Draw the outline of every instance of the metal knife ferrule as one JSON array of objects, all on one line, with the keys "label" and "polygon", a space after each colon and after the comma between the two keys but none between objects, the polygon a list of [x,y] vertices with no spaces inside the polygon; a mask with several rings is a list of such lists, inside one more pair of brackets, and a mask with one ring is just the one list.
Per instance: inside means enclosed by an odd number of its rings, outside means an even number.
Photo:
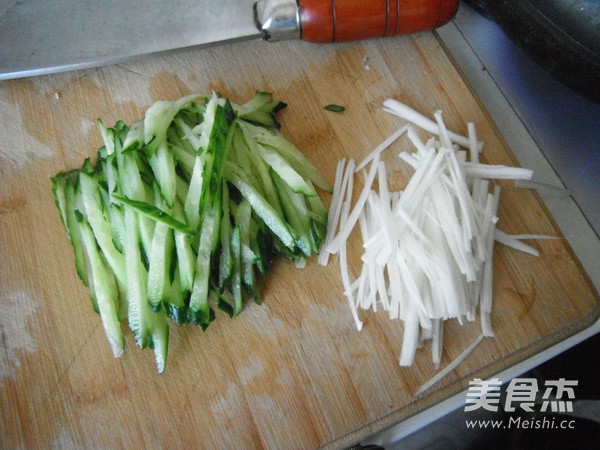
[{"label": "metal knife ferrule", "polygon": [[254,13],[256,24],[259,29],[263,34],[265,39],[269,41],[277,41],[295,39],[301,39],[299,8],[296,0],[259,0],[254,5]]}]

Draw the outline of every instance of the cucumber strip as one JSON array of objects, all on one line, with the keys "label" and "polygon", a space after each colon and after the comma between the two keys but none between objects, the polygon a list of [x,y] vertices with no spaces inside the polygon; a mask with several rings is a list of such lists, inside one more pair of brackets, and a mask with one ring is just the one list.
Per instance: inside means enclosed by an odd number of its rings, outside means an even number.
[{"label": "cucumber strip", "polygon": [[68,235],[74,252],[76,272],[86,287],[89,286],[87,266],[83,247],[80,228],[76,216],[81,213],[78,211],[83,209],[82,205],[79,205],[81,196],[80,192],[77,186],[79,180],[75,172],[68,175],[65,186],[65,195],[66,217]]},{"label": "cucumber strip", "polygon": [[214,202],[220,200],[223,181],[223,174],[232,140],[232,125],[235,115],[230,102],[226,101],[224,106],[217,105],[214,116],[213,125],[210,131],[209,143],[204,154],[204,162],[202,178],[202,198],[200,202],[200,220],[201,222],[207,208],[211,208]]},{"label": "cucumber strip", "polygon": [[[184,205],[188,190],[188,184],[186,180],[177,174],[176,179],[176,202],[173,208],[173,212],[179,204],[180,208]],[[185,218],[183,216],[180,218],[176,217],[176,219],[182,222],[185,222]]]},{"label": "cucumber strip", "polygon": [[[138,151],[124,152],[117,141],[115,149],[118,171],[118,183],[119,191],[123,197],[136,201],[144,202],[148,203],[152,202],[153,196],[152,188],[148,184],[143,182],[142,176],[147,175],[147,163],[144,159],[144,153]],[[152,237],[154,230],[155,221],[142,215],[137,221],[145,255],[148,255],[151,251],[151,247]]]},{"label": "cucumber strip", "polygon": [[83,245],[80,226],[79,222],[81,214],[79,209],[83,209],[82,205],[76,205],[81,203],[81,195],[77,183],[78,177],[76,172],[60,173],[52,178],[52,186],[54,197],[70,243],[73,250],[76,273],[88,290],[94,312],[99,313],[99,309],[93,284],[93,277],[91,272],[90,263],[85,253],[85,249]]},{"label": "cucumber strip", "polygon": [[151,329],[152,348],[154,353],[156,369],[158,374],[162,374],[166,368],[168,351],[169,331],[166,313],[163,311],[153,313]]},{"label": "cucumber strip", "polygon": [[114,195],[115,199],[139,213],[149,218],[158,223],[161,223],[173,229],[192,237],[195,235],[195,231],[188,225],[176,219],[170,214],[149,203],[135,200],[120,196]]},{"label": "cucumber strip", "polygon": [[130,328],[133,332],[136,343],[141,349],[152,345],[152,340],[151,329],[153,312],[147,299],[147,272],[142,262],[142,255],[140,249],[141,238],[138,226],[138,214],[134,209],[126,208],[124,212],[125,216],[125,236],[124,249],[127,280],[128,319]]},{"label": "cucumber strip", "polygon": [[196,102],[206,99],[204,95],[193,94],[181,98],[175,101],[158,101],[148,108],[144,118],[144,141],[151,153],[166,141],[167,137],[167,131],[172,122],[179,111],[190,106],[191,102]]},{"label": "cucumber strip", "polygon": [[222,216],[220,228],[220,238],[221,248],[219,262],[219,279],[218,284],[221,291],[230,278],[232,270],[232,261],[230,241],[232,230],[229,205],[230,201],[229,196],[229,190],[226,188],[222,190]]},{"label": "cucumber strip", "polygon": [[255,186],[260,186],[260,180],[257,174],[257,170],[252,164],[248,147],[244,139],[243,133],[236,122],[233,128],[232,143],[229,158],[241,167],[249,168],[246,172],[247,179]]},{"label": "cucumber strip", "polygon": [[311,240],[313,244],[313,252],[319,252],[326,238],[328,218],[328,211],[318,195],[311,197],[307,197],[306,201],[308,208],[308,214],[311,219],[310,226],[311,236]]},{"label": "cucumber strip", "polygon": [[249,246],[242,244],[242,251],[241,255],[242,265],[242,280],[251,297],[257,304],[261,304],[262,302],[258,289],[257,281],[254,268],[256,260],[256,256]]},{"label": "cucumber strip", "polygon": [[[317,222],[326,226],[328,222],[328,211],[327,209],[318,195],[314,195],[316,196],[311,196],[306,199],[309,209],[309,213],[312,219]],[[314,190],[314,187],[312,186],[312,182],[308,181],[308,182]]]},{"label": "cucumber strip", "polygon": [[306,256],[310,256],[312,252],[310,233],[310,218],[307,213],[306,205],[302,196],[292,191],[290,187],[283,181],[275,171],[271,172],[276,187],[278,191],[283,208],[286,220],[290,224],[296,235],[296,245]]},{"label": "cucumber strip", "polygon": [[185,303],[185,295],[181,285],[181,278],[179,273],[179,269],[176,265],[172,284],[171,282],[166,293],[166,298],[163,304],[168,318],[170,318],[175,324],[180,325],[187,323],[187,307]]},{"label": "cucumber strip", "polygon": [[97,119],[97,125],[104,143],[105,148],[108,155],[113,154],[115,150],[114,145],[114,130],[110,128],[107,129],[104,125],[101,119]]},{"label": "cucumber strip", "polygon": [[[159,311],[164,301],[166,301],[166,295],[171,283],[171,265],[174,249],[173,229],[166,224],[161,222],[157,222],[152,239],[152,248],[148,258],[149,263],[148,268],[148,300],[155,311]],[[157,183],[154,183],[154,201],[157,207],[162,206],[166,203],[162,197]]]},{"label": "cucumber strip", "polygon": [[238,116],[243,117],[254,112],[262,109],[266,105],[273,101],[273,97],[271,93],[269,93],[262,91],[257,91],[252,99],[242,105],[236,105],[235,109]]},{"label": "cucumber strip", "polygon": [[67,221],[67,208],[65,194],[65,189],[69,175],[69,174],[62,172],[50,178],[51,181],[53,197],[60,216],[61,222],[67,231],[68,228]]},{"label": "cucumber strip", "polygon": [[294,168],[303,178],[311,180],[315,185],[324,190],[330,192],[333,188],[325,179],[311,162],[290,142],[281,135],[278,131],[270,130],[241,121],[239,122],[247,141],[255,141],[272,148],[276,151],[287,161],[291,164]]},{"label": "cucumber strip", "polygon": [[260,124],[267,127],[274,127],[279,128],[279,124],[276,119],[275,114],[287,106],[284,102],[273,100],[272,94],[264,92],[257,92],[255,96],[248,102],[243,105],[237,107],[236,111],[239,117],[247,121]]},{"label": "cucumber strip", "polygon": [[158,145],[157,149],[148,159],[150,165],[160,188],[160,192],[168,207],[172,208],[174,204],[176,196],[176,182],[175,161],[172,153],[169,149],[166,140]]},{"label": "cucumber strip", "polygon": [[121,207],[114,204],[114,193],[119,194],[118,181],[118,177],[116,165],[116,159],[114,154],[103,157],[101,161],[102,173],[106,179],[107,187],[106,196],[103,194],[104,208],[108,211],[111,228],[112,239],[116,249],[122,253],[123,249],[123,216]]},{"label": "cucumber strip", "polygon": [[171,144],[169,147],[174,156],[176,165],[176,171],[178,167],[185,175],[187,179],[190,179],[192,175],[195,162],[195,157],[187,152],[181,147],[177,145]]},{"label": "cucumber strip", "polygon": [[170,284],[169,276],[169,272],[174,245],[173,230],[165,224],[158,222],[154,232],[151,251],[148,256],[149,264],[147,286],[148,300],[155,311],[159,310],[163,301],[166,300],[167,290]]},{"label": "cucumber strip", "polygon": [[88,223],[83,219],[79,222],[83,244],[90,263],[90,268],[92,273],[93,287],[102,324],[113,354],[116,358],[122,356],[125,343],[117,312],[118,299],[119,295],[116,280],[98,249],[92,229]]},{"label": "cucumber strip", "polygon": [[187,222],[192,229],[196,230],[200,223],[200,204],[202,196],[203,176],[203,170],[204,162],[202,157],[196,156],[194,165],[185,202],[184,209]]},{"label": "cucumber strip", "polygon": [[293,251],[295,247],[295,237],[284,219],[255,188],[244,180],[241,174],[241,168],[237,167],[233,163],[229,163],[226,175],[229,181],[237,188],[244,198],[249,202],[257,216],[260,217],[265,224],[281,241],[286,247]]},{"label": "cucumber strip", "polygon": [[122,147],[124,152],[132,151],[136,151],[142,148],[144,144],[144,124],[143,119],[135,122],[131,125],[127,131],[123,141]]},{"label": "cucumber strip", "polygon": [[212,238],[216,219],[214,210],[209,210],[206,215],[201,226],[200,239],[195,268],[195,276],[190,299],[189,307],[193,315],[197,315],[200,323],[208,324],[209,320],[209,305],[208,301],[210,272],[211,268],[211,258]]},{"label": "cucumber strip", "polygon": [[[261,194],[277,212],[279,215],[283,216],[283,210],[280,203],[278,195],[269,172],[269,168],[262,158],[258,157],[259,152],[256,142],[252,140],[248,141],[245,138],[242,132],[236,133],[239,137],[233,141],[239,150],[239,154],[245,154],[246,158],[237,160],[237,165],[241,167],[247,167],[251,169],[249,174],[257,173],[256,179],[261,180],[258,184],[251,175],[245,177]],[[246,166],[241,164],[249,161]]]},{"label": "cucumber strip", "polygon": [[222,179],[219,184],[219,188],[215,194],[212,200],[212,208],[214,212],[215,222],[213,229],[213,233],[211,239],[212,244],[211,249],[211,254],[216,254],[219,249],[220,245],[220,232],[222,217],[222,192],[227,187],[222,185],[226,183]]},{"label": "cucumber strip", "polygon": [[207,150],[209,146],[211,133],[213,126],[216,112],[219,101],[218,97],[214,91],[212,95],[206,106],[204,117],[204,121],[200,124],[200,140],[198,144],[197,152],[203,152]]},{"label": "cucumber strip", "polygon": [[[186,234],[178,231],[175,231],[174,233],[179,275],[182,292],[190,292],[192,291],[195,274],[195,266],[196,256],[193,251],[190,239]],[[176,204],[173,211],[174,215],[177,219],[181,219],[183,214],[181,205]]]},{"label": "cucumber strip", "polygon": [[174,129],[170,129],[167,135],[170,142],[181,147],[184,151],[192,156],[198,154],[201,150],[202,141],[196,131],[193,130],[182,118],[176,117],[174,121],[176,128]]},{"label": "cucumber strip", "polygon": [[231,290],[233,297],[233,315],[237,315],[242,311],[243,307],[242,282],[241,277],[241,253],[240,230],[238,226],[235,226],[232,232],[231,237],[232,272],[230,281],[231,285]]},{"label": "cucumber strip", "polygon": [[254,255],[253,263],[262,274],[266,274],[272,255],[271,243],[269,237],[271,235],[266,235],[262,233],[261,228],[257,222],[251,216],[250,225],[250,247]]},{"label": "cucumber strip", "polygon": [[251,247],[250,239],[251,231],[251,206],[247,201],[243,200],[238,207],[235,215],[237,227],[240,229],[241,267],[241,278],[244,285],[249,291],[251,296],[256,303],[261,303],[258,293],[254,271],[254,264],[257,257]]},{"label": "cucumber strip", "polygon": [[124,220],[123,209],[118,205],[112,203],[104,206],[108,208],[109,215],[111,227],[112,240],[113,244],[119,253],[123,253]]},{"label": "cucumber strip", "polygon": [[305,180],[282,156],[275,151],[263,145],[257,145],[256,148],[258,149],[260,157],[265,161],[294,192],[301,193],[307,196],[316,196],[317,194],[314,190]]},{"label": "cucumber strip", "polygon": [[79,173],[79,186],[81,190],[82,199],[87,220],[92,228],[95,238],[98,242],[103,254],[116,277],[120,292],[126,292],[127,281],[126,279],[123,255],[117,250],[113,242],[113,237],[111,224],[103,213],[104,208],[97,180],[93,177],[84,173]]},{"label": "cucumber strip", "polygon": [[[118,252],[123,260],[124,261],[123,252],[124,221],[121,207],[110,202],[108,193],[101,187],[99,181],[98,188],[103,202],[102,207],[108,214],[108,221],[110,224],[110,228],[113,246]],[[123,319],[127,317],[126,284],[122,282],[125,278],[124,272],[118,285],[120,295],[119,318]],[[124,262],[123,263],[123,272],[124,270]]]},{"label": "cucumber strip", "polygon": [[218,308],[226,313],[230,317],[234,317],[234,310],[232,305],[234,301],[231,299],[232,295],[229,291],[217,291],[216,293],[217,297],[216,302]]},{"label": "cucumber strip", "polygon": [[140,246],[141,238],[138,222],[139,216],[135,209],[125,208],[125,256],[127,279],[128,320],[129,326],[133,333],[136,344],[141,348],[149,347],[153,349],[158,373],[162,373],[165,369],[168,349],[168,325],[166,313],[162,310],[153,312],[147,296],[147,283],[148,273],[142,261],[142,255]]}]

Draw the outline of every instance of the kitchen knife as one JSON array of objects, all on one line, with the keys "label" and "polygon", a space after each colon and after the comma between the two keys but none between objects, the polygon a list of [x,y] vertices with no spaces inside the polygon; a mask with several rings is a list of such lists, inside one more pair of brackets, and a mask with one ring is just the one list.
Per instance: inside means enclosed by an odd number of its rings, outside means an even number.
[{"label": "kitchen knife", "polygon": [[298,39],[321,43],[346,41],[404,34],[434,29],[450,21],[458,9],[458,0],[175,0],[17,0],[3,1],[0,7],[0,79],[16,78],[105,65],[165,52],[251,39],[263,39],[271,41]]}]

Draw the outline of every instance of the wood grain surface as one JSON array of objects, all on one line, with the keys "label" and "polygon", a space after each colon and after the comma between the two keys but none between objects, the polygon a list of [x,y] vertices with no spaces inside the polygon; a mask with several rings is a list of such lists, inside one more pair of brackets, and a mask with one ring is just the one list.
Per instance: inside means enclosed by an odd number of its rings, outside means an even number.
[{"label": "wood grain surface", "polygon": [[[304,270],[296,270],[288,260],[279,260],[262,286],[263,306],[249,305],[239,318],[229,319],[221,313],[205,334],[199,328],[172,326],[167,372],[157,376],[151,351],[136,349],[130,332],[126,333],[127,347],[124,357],[114,360],[84,288],[75,275],[72,252],[53,203],[49,177],[58,171],[77,167],[102,144],[94,122],[99,117],[109,126],[118,119],[131,123],[154,101],[214,90],[240,103],[251,98],[255,90],[269,91],[289,105],[280,115],[284,134],[301,148],[329,180],[333,180],[337,160],[347,156],[358,160],[403,123],[382,111],[382,100],[392,96],[427,114],[442,108],[448,127],[465,134],[467,121],[474,121],[485,147],[482,159],[493,164],[515,164],[515,159],[432,33],[379,40],[324,46],[300,42],[270,44],[254,42],[190,51],[103,68],[0,83],[0,448],[287,448],[344,447],[430,406],[468,386],[471,378],[490,376],[591,324],[599,315],[599,298],[564,239],[533,242],[542,255],[536,258],[497,245],[495,255],[495,307],[492,319],[497,337],[484,340],[460,367],[425,393],[415,397],[416,389],[436,373],[427,346],[419,351],[413,368],[401,368],[398,363],[403,331],[402,322],[390,322],[386,316],[363,313],[364,329],[357,333],[345,300],[336,261],[323,269],[312,259]],[[510,233],[561,234],[536,194],[503,182],[499,227]],[[478,322],[460,327],[454,320],[445,326],[443,366],[453,359],[480,334]],[[397,190],[406,180],[407,170],[389,159]],[[328,112],[322,107],[331,103],[345,105],[343,114]],[[355,239],[348,250],[355,261],[361,246]]]}]

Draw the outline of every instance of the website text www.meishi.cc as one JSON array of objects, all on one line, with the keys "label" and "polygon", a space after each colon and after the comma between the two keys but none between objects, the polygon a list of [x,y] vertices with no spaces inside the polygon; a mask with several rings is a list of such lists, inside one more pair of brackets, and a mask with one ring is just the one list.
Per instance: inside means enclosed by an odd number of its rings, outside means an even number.
[{"label": "website text www.meishi.cc", "polygon": [[562,430],[575,429],[575,419],[568,419],[543,416],[545,417],[527,418],[518,416],[516,417],[509,417],[506,419],[489,419],[465,420],[465,424],[468,429],[515,429],[552,430],[550,429]]}]

